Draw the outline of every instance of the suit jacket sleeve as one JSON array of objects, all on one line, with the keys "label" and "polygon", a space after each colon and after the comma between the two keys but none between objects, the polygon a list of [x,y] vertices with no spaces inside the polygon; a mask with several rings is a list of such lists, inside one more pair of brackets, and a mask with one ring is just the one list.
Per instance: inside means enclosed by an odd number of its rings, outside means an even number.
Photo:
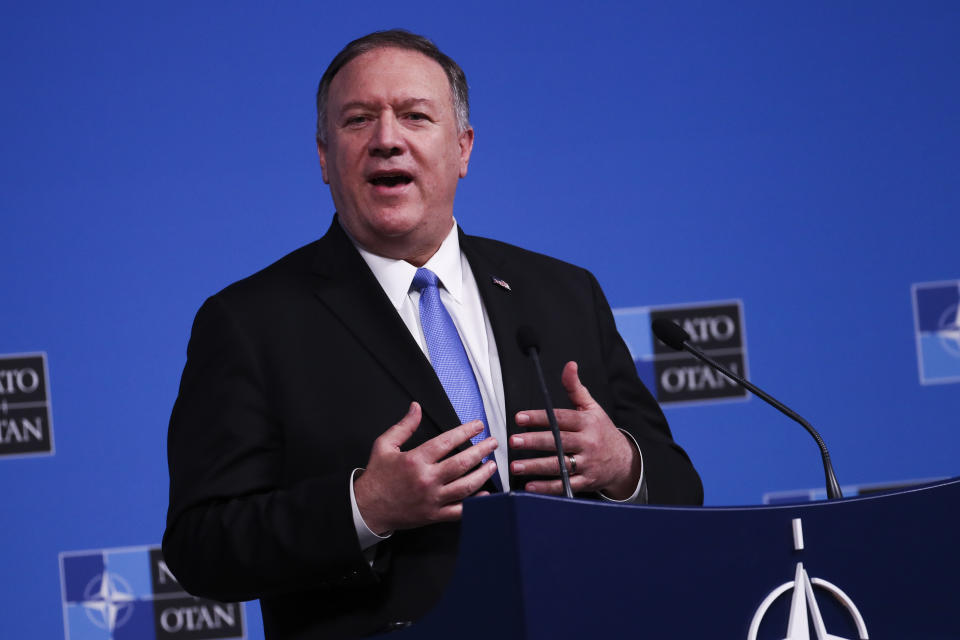
[{"label": "suit jacket sleeve", "polygon": [[674,441],[666,420],[655,399],[638,378],[636,367],[623,340],[617,330],[611,309],[596,279],[588,273],[595,304],[600,343],[610,395],[608,414],[617,426],[631,432],[643,453],[644,471],[650,503],[700,505],[703,501],[702,483],[687,455]]},{"label": "suit jacket sleeve", "polygon": [[353,526],[348,490],[349,474],[322,475],[284,482],[282,429],[276,423],[280,416],[273,409],[264,370],[252,337],[247,334],[229,302],[215,295],[198,311],[188,348],[187,361],[170,423],[168,441],[170,468],[170,505],[163,545],[165,561],[184,587],[192,593],[222,600],[245,600],[318,587],[369,583],[376,580],[360,549]]}]

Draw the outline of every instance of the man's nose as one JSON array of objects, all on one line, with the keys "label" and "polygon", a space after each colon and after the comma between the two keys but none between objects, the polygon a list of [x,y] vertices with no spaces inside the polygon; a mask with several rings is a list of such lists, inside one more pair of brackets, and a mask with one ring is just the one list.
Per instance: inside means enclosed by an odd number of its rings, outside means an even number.
[{"label": "man's nose", "polygon": [[371,155],[382,157],[390,157],[404,153],[405,145],[400,124],[393,112],[388,112],[378,118],[370,143],[369,151]]}]

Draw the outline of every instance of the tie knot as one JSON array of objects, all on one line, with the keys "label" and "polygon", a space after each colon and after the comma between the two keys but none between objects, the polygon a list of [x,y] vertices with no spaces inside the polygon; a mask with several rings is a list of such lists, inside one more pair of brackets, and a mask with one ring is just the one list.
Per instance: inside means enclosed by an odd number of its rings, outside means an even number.
[{"label": "tie knot", "polygon": [[412,282],[412,287],[421,293],[425,288],[432,287],[437,288],[438,279],[437,275],[430,270],[425,268],[419,268],[416,273]]}]

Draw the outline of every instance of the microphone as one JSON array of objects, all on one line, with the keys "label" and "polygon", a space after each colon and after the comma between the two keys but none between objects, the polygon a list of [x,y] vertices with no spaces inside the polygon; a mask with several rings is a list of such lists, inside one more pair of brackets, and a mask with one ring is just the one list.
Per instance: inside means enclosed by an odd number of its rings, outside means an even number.
[{"label": "microphone", "polygon": [[719,371],[730,379],[735,381],[790,418],[803,426],[816,442],[821,454],[826,480],[826,489],[829,499],[837,499],[843,497],[833,469],[828,450],[820,434],[805,420],[795,412],[740,376],[727,369],[690,344],[690,335],[681,327],[675,323],[665,318],[658,318],[651,323],[653,331],[657,338],[670,347],[678,351],[685,350],[714,369]]},{"label": "microphone", "polygon": [[533,328],[527,325],[522,325],[518,330],[516,336],[518,345],[521,351],[532,359],[534,363],[549,422],[553,435],[558,458],[561,478],[565,495],[569,498],[574,498],[570,485],[569,477],[557,422],[551,399],[549,394],[539,358],[540,345],[538,336]]}]

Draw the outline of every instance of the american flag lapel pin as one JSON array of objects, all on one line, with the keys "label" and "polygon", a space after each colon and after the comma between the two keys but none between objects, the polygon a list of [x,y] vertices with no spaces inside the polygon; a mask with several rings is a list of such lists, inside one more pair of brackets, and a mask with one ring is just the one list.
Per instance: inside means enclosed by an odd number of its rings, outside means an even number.
[{"label": "american flag lapel pin", "polygon": [[491,275],[491,279],[494,284],[508,291],[512,291],[511,287],[508,282],[502,279],[495,276]]}]

